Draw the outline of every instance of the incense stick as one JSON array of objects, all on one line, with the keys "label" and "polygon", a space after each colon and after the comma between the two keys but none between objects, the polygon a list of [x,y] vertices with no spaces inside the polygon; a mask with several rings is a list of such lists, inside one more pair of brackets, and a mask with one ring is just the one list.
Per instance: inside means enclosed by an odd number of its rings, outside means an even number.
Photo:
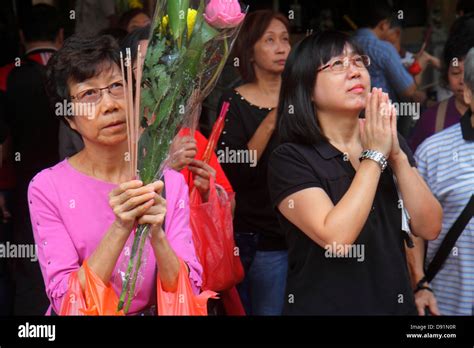
[{"label": "incense stick", "polygon": [[125,58],[124,60],[122,52],[120,53],[122,76],[124,83],[126,109],[125,107],[128,141],[130,178],[135,180],[138,176],[138,140],[140,133],[140,109],[141,87],[141,82],[143,71],[143,64],[144,58],[138,45],[135,78],[135,93],[134,95],[133,82],[133,67],[131,57],[131,52],[130,48],[126,48]]},{"label": "incense stick", "polygon": [[134,121],[133,92],[132,65],[131,56],[131,52],[130,48],[126,48],[126,58],[128,62],[127,71],[127,89],[126,91],[128,96],[128,100],[127,107],[129,115],[130,123],[130,133],[129,135],[131,144],[130,155],[131,160],[132,164],[132,179],[136,178],[135,177],[135,147],[134,130],[135,126]]},{"label": "incense stick", "polygon": [[138,175],[138,142],[140,122],[139,123],[140,117],[140,105],[141,91],[142,67],[142,59],[141,48],[138,44],[138,50],[136,68],[136,86],[135,91],[136,95],[135,104],[135,126],[134,130],[135,144],[135,159],[134,170],[135,175]]},{"label": "incense stick", "polygon": [[[128,89],[128,84],[125,78],[124,59],[123,56],[122,52],[120,52],[121,70],[124,89],[125,90],[124,94],[126,107],[125,110],[126,117],[127,135],[128,157],[130,178],[132,178],[133,172],[132,173],[131,153],[130,122],[130,118],[128,106],[129,104],[127,89]],[[126,61],[125,66],[126,67],[127,67],[127,63]],[[126,57],[125,60],[127,59]]]},{"label": "incense stick", "polygon": [[[137,164],[138,146],[137,142],[139,122],[140,89],[141,73],[141,52],[138,53],[135,99],[135,104],[133,98],[133,84],[132,73],[133,67],[131,57],[131,52],[130,48],[126,48],[125,65],[122,52],[120,53],[122,77],[124,85],[124,97],[126,105],[125,109],[127,130],[127,142],[129,154],[129,163],[130,179],[137,179]],[[119,309],[122,308],[125,300],[125,296],[127,296],[127,304],[126,311],[128,311],[129,302],[133,294],[128,284],[133,272],[134,259],[131,256],[127,269],[127,274],[131,274],[130,275],[123,285],[125,292],[123,290],[119,302]],[[137,248],[139,239],[135,239],[132,249],[133,250]],[[134,232],[136,233],[136,228],[134,228]],[[137,268],[134,273],[138,272]]]}]

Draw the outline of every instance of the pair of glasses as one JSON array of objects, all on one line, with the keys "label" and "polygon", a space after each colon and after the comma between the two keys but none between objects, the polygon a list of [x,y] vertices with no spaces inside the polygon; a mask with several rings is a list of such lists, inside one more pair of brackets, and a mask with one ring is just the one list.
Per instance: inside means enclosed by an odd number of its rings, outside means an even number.
[{"label": "pair of glasses", "polygon": [[337,59],[321,67],[317,71],[319,72],[323,70],[328,69],[334,72],[340,72],[344,71],[348,69],[351,63],[358,68],[367,68],[370,64],[370,57],[366,55],[356,55],[356,56]]},{"label": "pair of glasses", "polygon": [[124,96],[124,88],[123,81],[121,80],[113,83],[108,86],[102,88],[98,88],[88,89],[77,94],[71,97],[71,99],[75,100],[80,103],[88,103],[97,104],[102,98],[103,90],[107,90],[110,95],[115,98],[119,98]]}]

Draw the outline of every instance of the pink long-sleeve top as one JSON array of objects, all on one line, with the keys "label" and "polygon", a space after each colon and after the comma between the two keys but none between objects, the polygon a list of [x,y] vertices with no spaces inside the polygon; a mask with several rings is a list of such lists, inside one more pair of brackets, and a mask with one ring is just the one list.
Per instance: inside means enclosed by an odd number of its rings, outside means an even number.
[{"label": "pink long-sleeve top", "polygon": [[[114,213],[109,205],[109,193],[118,185],[102,181],[86,175],[73,168],[66,159],[53,167],[43,170],[32,179],[29,186],[28,195],[30,214],[35,240],[38,247],[38,257],[45,284],[46,292],[51,304],[47,314],[49,314],[52,306],[55,312],[59,313],[63,298],[68,288],[68,282],[70,274],[80,268],[82,264],[95,250],[115,219]],[[167,213],[165,219],[165,231],[167,239],[175,253],[186,262],[190,270],[189,276],[195,293],[200,291],[202,268],[196,257],[189,220],[188,188],[181,174],[168,168],[164,173],[167,205]],[[144,253],[145,264],[141,268],[136,287],[135,295],[128,314],[133,315],[156,303],[156,262],[149,238]],[[118,296],[122,288],[122,280],[124,276],[133,240],[132,232],[118,260],[110,281]]]}]

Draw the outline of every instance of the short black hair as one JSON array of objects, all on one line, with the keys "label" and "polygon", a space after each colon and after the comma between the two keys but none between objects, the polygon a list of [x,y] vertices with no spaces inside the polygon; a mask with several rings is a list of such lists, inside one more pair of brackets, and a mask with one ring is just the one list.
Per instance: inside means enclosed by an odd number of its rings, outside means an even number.
[{"label": "short black hair", "polygon": [[22,19],[20,25],[26,42],[39,41],[54,41],[56,38],[61,28],[61,24],[59,14],[55,7],[45,4],[38,4],[31,7],[31,9]]},{"label": "short black hair", "polygon": [[399,19],[397,14],[393,13],[389,19],[390,27],[392,29],[398,28],[402,29],[404,28],[404,24],[403,24],[402,20]]},{"label": "short black hair", "polygon": [[364,12],[363,13],[360,18],[360,26],[363,27],[375,28],[382,20],[390,20],[394,12],[392,6],[390,6],[386,0],[366,0],[366,6],[362,6]]},{"label": "short black hair", "polygon": [[451,28],[449,36],[445,44],[443,55],[443,77],[447,83],[447,74],[450,65],[453,59],[456,58],[460,61],[464,59],[468,52],[474,45],[474,15],[469,15],[460,17],[454,22]]},{"label": "short black hair", "polygon": [[120,47],[124,57],[126,53],[126,48],[130,48],[131,52],[131,58],[133,62],[138,54],[138,46],[140,41],[149,39],[151,29],[150,25],[140,28],[138,28],[131,32],[127,35],[121,40]]},{"label": "short black hair", "polygon": [[145,14],[143,15],[149,16],[147,12],[144,10],[140,8],[135,8],[129,10],[122,14],[118,22],[118,26],[123,29],[127,30],[128,25],[133,18],[140,14]]},{"label": "short black hair", "polygon": [[53,105],[58,102],[70,101],[70,93],[68,85],[68,81],[82,82],[99,74],[103,71],[98,68],[116,65],[120,68],[119,48],[115,39],[111,36],[107,35],[92,37],[85,37],[74,35],[65,40],[63,47],[52,56],[47,65],[46,76],[47,74],[47,91]]},{"label": "short black hair", "polygon": [[319,66],[325,64],[333,58],[342,54],[346,45],[352,46],[356,53],[363,55],[363,51],[348,34],[336,31],[324,31],[307,36],[293,48],[288,58],[283,72],[277,113],[278,117],[277,124],[277,130],[281,144],[287,142],[305,144],[314,144],[328,140],[322,132],[317,119],[312,98],[317,77],[317,70]]},{"label": "short black hair", "polygon": [[106,28],[102,30],[97,34],[100,35],[109,35],[115,38],[118,43],[120,43],[128,34],[129,33],[125,30],[121,28],[115,27],[111,28]]}]

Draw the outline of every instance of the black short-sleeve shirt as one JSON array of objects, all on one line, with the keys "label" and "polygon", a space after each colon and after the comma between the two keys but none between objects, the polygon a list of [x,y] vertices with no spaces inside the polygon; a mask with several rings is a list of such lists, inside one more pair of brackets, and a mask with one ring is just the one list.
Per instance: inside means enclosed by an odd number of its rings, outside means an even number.
[{"label": "black short-sleeve shirt", "polygon": [[[291,315],[412,315],[416,314],[413,294],[410,283],[404,247],[406,234],[401,229],[401,211],[399,207],[397,191],[390,168],[386,169],[381,176],[369,217],[355,242],[352,257],[328,257],[327,250],[316,243],[283,216],[277,208],[280,202],[291,194],[310,187],[323,188],[335,206],[347,191],[356,173],[350,162],[344,159],[344,154],[329,143],[322,143],[315,145],[306,145],[285,143],[275,149],[269,160],[269,188],[273,207],[277,210],[280,223],[286,236],[289,253],[289,259],[284,314]],[[404,139],[400,138],[401,147],[408,156],[411,165],[415,167],[415,161]],[[315,206],[309,209],[319,209]]]},{"label": "black short-sleeve shirt", "polygon": [[[267,179],[268,160],[272,152],[278,145],[275,134],[271,137],[265,149],[257,163],[252,164],[247,161],[241,161],[237,159],[246,157],[234,156],[237,160],[233,162],[233,154],[240,153],[248,154],[247,159],[253,154],[249,152],[247,144],[251,139],[262,122],[272,109],[259,107],[250,103],[235,90],[231,89],[223,93],[219,103],[218,110],[220,110],[224,101],[228,101],[230,105],[225,121],[224,127],[217,145],[217,157],[236,194],[236,206],[234,216],[234,231],[240,233],[257,233],[259,237],[257,246],[257,250],[270,251],[286,249],[285,239],[280,227],[277,216],[271,205]],[[227,154],[230,156],[221,156]]]}]

